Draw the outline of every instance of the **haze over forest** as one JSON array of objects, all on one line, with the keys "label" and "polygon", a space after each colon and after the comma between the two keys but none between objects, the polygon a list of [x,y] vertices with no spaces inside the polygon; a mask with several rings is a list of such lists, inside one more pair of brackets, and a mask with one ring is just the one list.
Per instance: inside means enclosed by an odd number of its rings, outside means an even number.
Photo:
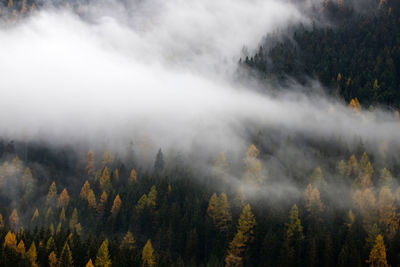
[{"label": "haze over forest", "polygon": [[400,114],[400,2],[392,0],[116,0],[0,0],[0,243],[0,266],[103,266],[400,266]]}]

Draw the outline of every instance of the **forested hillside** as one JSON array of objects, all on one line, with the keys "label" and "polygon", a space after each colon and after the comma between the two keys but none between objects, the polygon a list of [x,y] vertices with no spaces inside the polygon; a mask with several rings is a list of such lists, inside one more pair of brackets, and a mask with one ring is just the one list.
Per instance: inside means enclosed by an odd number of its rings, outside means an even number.
[{"label": "forested hillside", "polygon": [[[293,79],[306,84],[311,79],[317,79],[327,88],[330,94],[338,94],[348,102],[352,99],[357,97],[362,105],[366,107],[382,104],[398,108],[400,104],[400,26],[400,11],[399,1],[382,1],[360,13],[351,6],[346,6],[346,0],[337,2],[326,2],[318,16],[323,17],[325,22],[314,21],[312,27],[296,26],[291,30],[292,34],[284,38],[272,35],[266,37],[265,43],[255,55],[242,59],[245,64],[258,72],[258,76],[269,81],[283,81]],[[324,27],[327,19],[330,26]]]}]

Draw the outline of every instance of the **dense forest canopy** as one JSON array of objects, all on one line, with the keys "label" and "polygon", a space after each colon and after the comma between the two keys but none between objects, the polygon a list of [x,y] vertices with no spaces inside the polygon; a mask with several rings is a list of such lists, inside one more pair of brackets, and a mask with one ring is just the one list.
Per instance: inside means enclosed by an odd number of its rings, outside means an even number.
[{"label": "dense forest canopy", "polygon": [[[183,5],[174,1],[118,1],[111,3],[92,3],[88,1],[58,1],[2,0],[0,36],[4,59],[0,63],[0,135],[0,266],[48,266],[52,267],[93,266],[352,266],[400,266],[400,120],[398,111],[400,100],[400,2],[395,0],[323,1],[224,1],[192,0]],[[240,59],[240,47],[247,45],[257,46],[263,34],[267,34],[260,46]],[[273,23],[275,11],[282,20],[278,31]]]}]

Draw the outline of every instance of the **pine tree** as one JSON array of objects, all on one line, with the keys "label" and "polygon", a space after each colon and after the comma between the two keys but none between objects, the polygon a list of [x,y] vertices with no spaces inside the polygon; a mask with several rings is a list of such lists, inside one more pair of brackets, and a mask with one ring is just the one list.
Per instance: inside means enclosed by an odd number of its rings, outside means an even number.
[{"label": "pine tree", "polygon": [[161,149],[159,149],[158,153],[157,153],[155,162],[154,167],[154,169],[155,173],[159,173],[163,171],[165,163],[163,158],[163,154]]},{"label": "pine tree", "polygon": [[93,151],[89,150],[86,159],[86,170],[89,177],[93,177],[95,174],[95,168],[94,155]]},{"label": "pine tree", "polygon": [[59,265],[56,253],[53,251],[51,251],[50,255],[49,253],[48,259],[49,267],[58,267]]},{"label": "pine tree", "polygon": [[155,253],[150,240],[148,240],[144,247],[142,251],[142,267],[152,267],[156,266],[156,260]]},{"label": "pine tree", "polygon": [[58,206],[61,207],[66,207],[68,205],[70,198],[68,192],[66,188],[65,187],[61,193],[60,193],[58,201]]},{"label": "pine tree", "polygon": [[95,265],[97,267],[110,267],[112,263],[109,256],[108,245],[108,241],[106,240],[104,240],[99,248],[96,256]]},{"label": "pine tree", "polygon": [[115,215],[118,213],[121,207],[121,200],[119,196],[119,195],[118,193],[114,200],[111,211],[112,214]]},{"label": "pine tree", "polygon": [[376,240],[375,244],[370,253],[369,258],[366,262],[369,263],[370,266],[375,267],[387,267],[389,266],[387,262],[386,255],[386,249],[382,235],[378,235],[376,239]]}]

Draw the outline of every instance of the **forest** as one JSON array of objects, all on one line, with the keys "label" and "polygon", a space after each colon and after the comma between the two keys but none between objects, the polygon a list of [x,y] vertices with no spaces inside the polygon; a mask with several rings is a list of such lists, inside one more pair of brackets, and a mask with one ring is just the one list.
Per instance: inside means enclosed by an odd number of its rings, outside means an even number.
[{"label": "forest", "polygon": [[[228,267],[253,266],[378,266],[400,266],[400,157],[398,139],[400,120],[400,2],[396,0],[364,1],[360,10],[360,1],[292,1],[310,16],[312,22],[291,24],[265,35],[255,51],[246,52],[234,64],[236,79],[255,81],[264,89],[271,87],[292,91],[292,83],[306,88],[317,81],[328,98],[325,111],[317,105],[310,111],[317,114],[315,118],[297,109],[323,98],[310,98],[309,102],[302,102],[300,95],[294,95],[299,104],[291,114],[299,113],[305,128],[289,126],[293,122],[272,108],[270,113],[256,110],[249,119],[236,118],[222,127],[219,123],[233,114],[214,109],[205,118],[216,123],[208,124],[189,107],[194,102],[182,97],[189,120],[171,122],[162,103],[168,100],[151,97],[150,113],[140,105],[143,98],[121,94],[117,105],[108,105],[108,99],[96,98],[102,91],[97,86],[81,104],[69,105],[64,117],[57,114],[57,104],[44,111],[48,124],[62,123],[65,127],[53,132],[53,128],[38,128],[37,132],[29,128],[35,124],[27,113],[27,120],[7,119],[9,110],[0,110],[0,267],[19,266],[47,267],[176,266]],[[165,123],[171,131],[161,131],[155,135],[130,132],[127,120],[122,120],[123,128],[114,127],[113,120],[118,120],[112,109],[119,111],[125,100],[147,115],[162,111],[157,123]],[[13,34],[13,27],[46,7],[47,2],[27,0],[3,0],[0,10],[1,23],[0,39]],[[46,92],[50,97],[41,102],[36,98],[15,86],[18,102],[2,93],[8,83],[0,84],[0,108],[10,102],[19,112],[28,113],[31,102],[50,103],[54,88]],[[54,1],[55,8],[67,8],[83,18],[90,1]],[[89,119],[80,124],[72,122],[74,107],[79,118],[94,113],[110,137],[94,127],[90,133],[86,132]],[[176,133],[193,134],[197,137],[209,133],[213,142],[204,137],[200,143],[178,137],[178,149],[162,143]],[[261,105],[248,95],[238,95],[255,107],[277,104],[289,109],[287,102],[258,95]],[[157,61],[151,81],[158,80],[174,93],[164,72],[156,72],[163,64]],[[13,82],[26,79],[32,91],[39,90],[34,78],[22,71]],[[330,128],[318,133],[320,121],[317,116],[319,112],[329,116]],[[129,40],[137,38],[108,23],[113,39],[119,40],[119,30]],[[153,129],[150,116],[142,120],[132,120],[138,128]],[[116,62],[131,66],[121,59],[100,53],[83,61],[106,55],[110,66]],[[223,109],[243,103],[224,99],[216,104]],[[149,44],[160,40],[150,38],[145,60],[151,60],[150,50],[163,50]],[[40,32],[39,22],[32,31],[21,31],[25,38]],[[179,62],[179,52],[167,50],[167,58]],[[129,45],[107,44],[106,49],[125,50]],[[261,125],[272,117],[278,117],[282,124]],[[225,138],[230,146],[216,153],[216,143],[224,143]],[[346,117],[344,125],[335,121],[334,111]],[[193,81],[190,73],[184,72],[184,88]],[[100,109],[79,109],[92,100]],[[202,98],[195,94],[196,102],[213,102],[213,96]],[[83,133],[87,139],[76,141],[74,132]],[[243,130],[234,139],[229,134],[238,128]],[[104,73],[95,71],[95,76],[101,84]],[[195,46],[193,54],[200,55],[205,52]],[[199,121],[200,127],[194,127],[187,121]],[[68,70],[63,81],[74,78]],[[224,129],[222,137],[213,127]],[[180,42],[179,30],[172,35]],[[175,65],[168,65],[168,69],[177,70]],[[29,66],[29,72],[39,73]],[[68,94],[61,94],[60,98],[68,98]],[[251,107],[238,110],[244,113]],[[190,58],[184,65],[196,60]],[[120,68],[110,68],[117,73]],[[215,121],[211,117],[223,118]]]}]

